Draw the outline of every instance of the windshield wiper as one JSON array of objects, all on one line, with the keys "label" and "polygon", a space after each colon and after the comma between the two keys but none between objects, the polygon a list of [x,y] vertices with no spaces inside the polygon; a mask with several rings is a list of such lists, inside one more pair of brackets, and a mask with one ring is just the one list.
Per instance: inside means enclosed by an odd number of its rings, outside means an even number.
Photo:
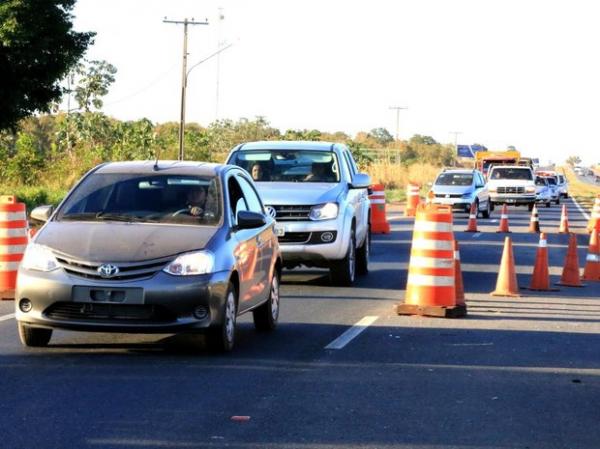
[{"label": "windshield wiper", "polygon": [[82,212],[80,213],[74,213],[64,214],[61,218],[61,220],[88,220],[90,219],[95,220],[97,217],[97,213],[93,212]]},{"label": "windshield wiper", "polygon": [[110,213],[105,212],[101,211],[95,214],[96,219],[111,221],[134,222],[146,221],[141,217],[126,214]]}]

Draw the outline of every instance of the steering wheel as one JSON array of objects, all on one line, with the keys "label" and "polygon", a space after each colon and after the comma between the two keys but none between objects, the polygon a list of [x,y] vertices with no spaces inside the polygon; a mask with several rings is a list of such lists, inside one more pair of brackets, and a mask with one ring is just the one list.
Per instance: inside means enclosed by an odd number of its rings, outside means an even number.
[{"label": "steering wheel", "polygon": [[171,216],[174,217],[179,215],[183,213],[190,214],[190,210],[187,208],[182,208],[172,213]]}]

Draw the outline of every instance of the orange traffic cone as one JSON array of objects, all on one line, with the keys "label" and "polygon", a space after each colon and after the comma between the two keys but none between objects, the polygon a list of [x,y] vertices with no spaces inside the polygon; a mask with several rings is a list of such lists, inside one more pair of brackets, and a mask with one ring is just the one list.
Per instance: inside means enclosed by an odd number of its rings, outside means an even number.
[{"label": "orange traffic cone", "polygon": [[580,280],[580,274],[577,250],[577,239],[575,234],[571,233],[569,235],[569,242],[567,254],[566,256],[560,281],[556,284],[558,285],[570,287],[584,287]]},{"label": "orange traffic cone", "polygon": [[512,245],[511,237],[506,237],[497,281],[496,288],[491,294],[493,296],[503,296],[516,297],[520,296],[518,292],[519,290],[516,273]]},{"label": "orange traffic cone", "polygon": [[467,228],[465,232],[478,232],[477,227],[477,206],[475,202],[474,201],[471,205],[469,216],[469,219]]},{"label": "orange traffic cone", "polygon": [[505,203],[502,208],[500,221],[499,226],[497,233],[510,233],[508,219],[508,211],[507,206]]},{"label": "orange traffic cone", "polygon": [[559,233],[569,233],[569,229],[568,216],[566,205],[563,204],[562,209],[560,223]]},{"label": "orange traffic cone", "polygon": [[409,181],[406,192],[407,202],[404,214],[405,217],[414,217],[416,213],[417,207],[420,203],[420,198],[419,193],[420,189],[420,185],[413,183]]},{"label": "orange traffic cone", "polygon": [[386,213],[385,195],[384,186],[380,184],[372,185],[372,193],[369,197],[371,205],[371,231],[375,234],[390,234],[390,225],[387,220]]},{"label": "orange traffic cone", "polygon": [[460,261],[460,256],[459,245],[457,240],[453,240],[454,261],[455,275],[456,301],[457,305],[466,306],[465,299],[463,278],[462,273]]},{"label": "orange traffic cone", "polygon": [[539,215],[538,212],[536,205],[534,205],[532,210],[528,232],[533,233],[540,233]]},{"label": "orange traffic cone", "polygon": [[590,219],[588,223],[587,228],[588,232],[590,232],[595,229],[595,230],[600,231],[600,194],[598,194],[595,200],[594,205],[592,209]]},{"label": "orange traffic cone", "polygon": [[396,305],[396,310],[399,315],[420,315],[451,318],[466,316],[466,306],[457,304],[456,296],[454,251],[452,243],[454,239],[452,228],[452,210],[450,206],[431,204],[427,205],[419,204],[416,213],[406,289],[406,294],[404,303]]},{"label": "orange traffic cone", "polygon": [[548,262],[548,255],[546,234],[542,232],[540,238],[533,272],[531,282],[529,288],[530,290],[541,291],[557,291],[558,289],[550,288],[550,280]]},{"label": "orange traffic cone", "polygon": [[599,237],[600,231],[595,229],[594,229],[590,237],[590,241],[588,251],[586,258],[586,264],[584,269],[583,280],[596,281],[600,281],[600,254]]}]

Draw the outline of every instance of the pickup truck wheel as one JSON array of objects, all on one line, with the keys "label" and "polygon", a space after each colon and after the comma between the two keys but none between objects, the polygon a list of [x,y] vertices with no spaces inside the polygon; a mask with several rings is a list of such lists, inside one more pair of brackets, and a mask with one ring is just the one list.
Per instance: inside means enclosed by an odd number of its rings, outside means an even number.
[{"label": "pickup truck wheel", "polygon": [[533,210],[535,204],[533,203],[529,203],[528,206],[528,210],[531,211]]},{"label": "pickup truck wheel", "polygon": [[25,346],[30,347],[43,347],[47,346],[51,338],[52,334],[52,329],[39,328],[31,327],[18,321],[18,331],[21,343]]},{"label": "pickup truck wheel", "polygon": [[355,278],[356,264],[356,243],[355,232],[353,228],[352,230],[349,245],[346,255],[342,260],[333,262],[330,268],[330,272],[333,283],[340,286],[351,286],[353,283]]},{"label": "pickup truck wheel", "polygon": [[369,268],[370,249],[371,241],[371,228],[369,223],[369,225],[366,236],[362,246],[358,248],[357,253],[356,270],[359,275],[364,275],[368,274]]},{"label": "pickup truck wheel", "polygon": [[255,329],[259,331],[266,332],[274,330],[277,325],[279,314],[279,308],[280,298],[279,287],[280,283],[279,276],[276,270],[274,270],[270,291],[269,298],[266,302],[253,311],[253,318]]}]

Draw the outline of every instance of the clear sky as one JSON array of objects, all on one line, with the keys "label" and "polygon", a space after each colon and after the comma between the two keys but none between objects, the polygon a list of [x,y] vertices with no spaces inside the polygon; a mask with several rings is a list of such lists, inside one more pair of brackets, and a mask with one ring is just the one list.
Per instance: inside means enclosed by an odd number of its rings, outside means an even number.
[{"label": "clear sky", "polygon": [[[588,162],[600,162],[598,146],[598,106],[600,102],[600,13],[600,3],[593,0],[546,1],[528,0],[368,0],[249,0],[79,0],[74,12],[76,29],[97,31],[96,44],[88,51],[88,58],[108,60],[118,68],[117,79],[105,101],[105,113],[121,119],[148,118],[155,122],[178,121],[181,83],[182,26],[162,23],[162,19],[207,18],[210,25],[189,27],[189,65],[215,52],[219,40],[235,44],[220,55],[220,101],[216,102],[217,58],[212,59],[196,67],[189,76],[187,120],[206,125],[217,117],[235,119],[263,115],[277,128],[303,128],[353,133],[384,126],[394,135],[396,125],[395,114],[389,106],[404,106],[410,109],[401,112],[400,137],[405,139],[416,133],[430,135],[440,142],[454,142],[452,131],[460,131],[459,143],[481,142],[491,149],[503,149],[512,144],[527,155],[558,162],[575,153]],[[223,7],[224,20],[218,20],[218,7]]]}]

